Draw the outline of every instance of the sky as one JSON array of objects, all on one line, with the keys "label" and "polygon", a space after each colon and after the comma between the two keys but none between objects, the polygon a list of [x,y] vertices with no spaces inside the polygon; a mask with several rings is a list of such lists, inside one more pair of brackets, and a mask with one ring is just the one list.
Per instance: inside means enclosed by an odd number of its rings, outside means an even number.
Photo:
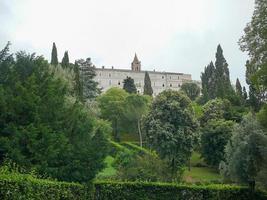
[{"label": "sky", "polygon": [[211,61],[215,61],[216,46],[220,43],[224,51],[224,55],[229,65],[231,79],[234,84],[237,77],[245,84],[245,63],[248,58],[246,53],[239,51],[238,40],[243,34],[243,30],[251,18],[254,8],[254,0],[74,0],[0,0],[0,48],[3,48],[7,41],[12,41],[11,51],[25,50],[30,53],[36,52],[37,55],[42,55],[49,60],[51,56],[52,43],[56,42],[59,60],[61,60],[65,50],[69,51],[70,60],[73,62],[77,59],[90,57],[97,67],[103,66],[124,69],[129,69],[135,53],[137,53],[138,57],[142,64],[142,70],[152,70],[185,73],[192,74],[193,80],[200,80],[200,75],[206,65]]}]

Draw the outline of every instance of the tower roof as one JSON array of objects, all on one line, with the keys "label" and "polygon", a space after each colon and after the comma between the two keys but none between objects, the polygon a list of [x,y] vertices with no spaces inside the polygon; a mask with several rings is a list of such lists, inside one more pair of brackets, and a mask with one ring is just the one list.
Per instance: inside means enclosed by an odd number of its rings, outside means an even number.
[{"label": "tower roof", "polygon": [[136,52],[134,58],[133,62],[139,62],[138,57],[137,59],[137,55]]}]

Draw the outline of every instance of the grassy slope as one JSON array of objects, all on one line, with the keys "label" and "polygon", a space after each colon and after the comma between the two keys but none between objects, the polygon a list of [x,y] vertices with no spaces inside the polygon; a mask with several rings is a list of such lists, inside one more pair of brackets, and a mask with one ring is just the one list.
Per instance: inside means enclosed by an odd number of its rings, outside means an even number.
[{"label": "grassy slope", "polygon": [[100,177],[104,178],[106,177],[110,177],[116,174],[116,170],[112,165],[112,164],[114,160],[114,158],[110,156],[107,156],[105,160],[106,166],[107,167],[96,176],[99,177],[100,179]]},{"label": "grassy slope", "polygon": [[[216,170],[205,166],[205,164],[199,153],[194,152],[191,158],[191,167],[192,165],[190,172],[187,168],[184,174],[184,181],[189,183],[202,182],[209,182],[220,181],[221,177],[219,173]],[[206,167],[197,167],[199,164]]]}]

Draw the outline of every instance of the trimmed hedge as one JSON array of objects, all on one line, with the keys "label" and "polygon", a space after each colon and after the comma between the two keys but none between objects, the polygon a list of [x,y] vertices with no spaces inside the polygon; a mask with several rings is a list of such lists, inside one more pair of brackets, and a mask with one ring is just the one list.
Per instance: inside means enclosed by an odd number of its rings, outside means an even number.
[{"label": "trimmed hedge", "polygon": [[122,145],[116,142],[110,140],[109,142],[109,146],[110,150],[109,155],[112,155],[110,156],[115,157],[118,152],[125,152],[130,151],[129,149]]},{"label": "trimmed hedge", "polygon": [[[227,185],[219,185],[195,186],[170,184],[160,183],[153,183],[131,182],[95,182],[95,200],[109,200],[113,199],[120,200],[252,200],[248,188],[239,186]],[[256,192],[254,196],[254,200],[266,200],[267,198],[264,194],[260,192]]]},{"label": "trimmed hedge", "polygon": [[[0,175],[0,200],[18,200],[16,199],[24,200],[76,200],[115,200],[252,200],[248,188],[244,187],[228,185],[205,185],[197,186],[181,185],[162,183],[127,182],[95,182],[94,187],[89,190],[88,187],[79,184],[42,180],[28,176],[13,176],[7,175]],[[267,198],[263,193],[259,191],[255,193],[254,200],[266,200]]]},{"label": "trimmed hedge", "polygon": [[88,195],[87,190],[83,185],[72,183],[60,182],[41,179],[34,178],[28,175],[13,175],[7,174],[9,175],[0,175],[0,200],[18,200],[16,199],[24,200],[32,200],[30,199],[39,200],[75,200],[90,199]]}]

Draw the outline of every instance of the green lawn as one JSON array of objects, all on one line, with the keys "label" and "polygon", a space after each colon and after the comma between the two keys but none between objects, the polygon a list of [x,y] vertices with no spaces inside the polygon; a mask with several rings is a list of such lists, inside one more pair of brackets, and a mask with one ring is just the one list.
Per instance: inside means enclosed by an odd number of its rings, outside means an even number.
[{"label": "green lawn", "polygon": [[[198,152],[194,152],[192,155],[191,160],[191,170],[190,172],[187,168],[184,174],[184,181],[189,183],[202,182],[209,182],[220,181],[221,179],[221,177],[217,170],[213,169],[214,168],[207,167],[201,156]],[[203,167],[198,167],[201,166]]]},{"label": "green lawn", "polygon": [[189,183],[202,182],[209,182],[220,181],[221,179],[221,177],[219,173],[214,169],[206,167],[193,167],[192,166],[191,171],[186,170],[184,174],[184,181]]},{"label": "green lawn", "polygon": [[116,170],[112,165],[112,164],[114,160],[114,158],[110,156],[108,156],[105,158],[106,168],[97,175],[97,177],[107,178],[108,177],[114,176],[116,174]]}]

